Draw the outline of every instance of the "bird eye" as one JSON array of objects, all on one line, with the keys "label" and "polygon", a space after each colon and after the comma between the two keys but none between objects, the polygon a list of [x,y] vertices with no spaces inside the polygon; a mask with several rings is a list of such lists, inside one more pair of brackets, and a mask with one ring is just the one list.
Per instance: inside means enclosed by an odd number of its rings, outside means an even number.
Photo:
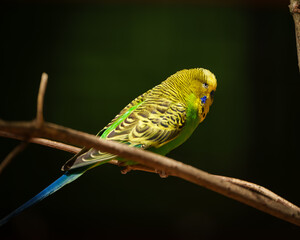
[{"label": "bird eye", "polygon": [[208,88],[208,84],[207,83],[203,83],[203,87],[206,88]]},{"label": "bird eye", "polygon": [[214,96],[215,91],[212,90],[210,93],[211,98],[215,97]]}]

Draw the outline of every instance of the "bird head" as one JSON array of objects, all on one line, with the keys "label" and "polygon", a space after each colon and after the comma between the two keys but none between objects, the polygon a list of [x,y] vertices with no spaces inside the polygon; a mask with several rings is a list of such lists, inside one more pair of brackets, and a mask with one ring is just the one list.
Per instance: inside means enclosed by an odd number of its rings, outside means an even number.
[{"label": "bird head", "polygon": [[196,68],[192,69],[186,69],[179,71],[171,76],[159,86],[163,88],[163,91],[170,99],[179,100],[184,104],[187,103],[192,104],[192,108],[197,109],[200,122],[202,122],[205,118],[213,101],[217,85],[217,81],[213,73],[203,68]]},{"label": "bird head", "polygon": [[195,69],[190,69],[191,73],[191,81],[190,86],[191,90],[199,101],[198,104],[198,115],[200,119],[200,122],[204,120],[214,99],[214,94],[216,90],[217,85],[217,81],[214,74],[212,73],[208,70],[201,68],[197,68]]}]

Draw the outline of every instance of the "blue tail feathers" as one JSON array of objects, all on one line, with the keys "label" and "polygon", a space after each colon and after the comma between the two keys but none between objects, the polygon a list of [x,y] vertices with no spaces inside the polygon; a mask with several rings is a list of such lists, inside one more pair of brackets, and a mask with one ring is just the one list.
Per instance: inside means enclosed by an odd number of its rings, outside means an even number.
[{"label": "blue tail feathers", "polygon": [[73,171],[67,172],[42,191],[25,203],[8,215],[2,219],[0,221],[0,227],[10,220],[12,218],[16,216],[26,209],[32,206],[58,190],[67,184],[70,183],[80,177],[85,171],[80,171],[76,170],[78,171]]}]

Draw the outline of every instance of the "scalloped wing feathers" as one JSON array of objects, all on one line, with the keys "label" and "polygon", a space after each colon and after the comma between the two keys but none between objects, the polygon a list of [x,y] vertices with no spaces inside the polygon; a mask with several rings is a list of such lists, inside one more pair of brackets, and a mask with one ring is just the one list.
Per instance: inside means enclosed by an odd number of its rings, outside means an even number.
[{"label": "scalloped wing feathers", "polygon": [[[143,94],[128,105],[101,131],[100,138],[121,142],[136,147],[140,147],[144,149],[151,147],[155,147],[157,148],[165,144],[175,138],[180,132],[184,125],[186,117],[186,107],[179,103],[174,103],[170,100],[161,98],[156,100],[154,99],[145,99],[145,94]],[[108,161],[116,157],[116,155],[99,151],[91,148],[89,151],[74,159],[72,159],[65,164],[62,169],[67,170],[84,166],[96,163],[100,161]],[[118,125],[110,130],[110,127],[120,119],[130,108],[131,110],[126,118],[122,119]],[[137,104],[139,107],[134,108]]]}]

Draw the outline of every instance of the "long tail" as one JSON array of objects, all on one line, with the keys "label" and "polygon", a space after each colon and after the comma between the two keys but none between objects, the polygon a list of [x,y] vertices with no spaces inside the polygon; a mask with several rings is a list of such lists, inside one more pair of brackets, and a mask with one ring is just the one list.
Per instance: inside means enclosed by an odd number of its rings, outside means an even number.
[{"label": "long tail", "polygon": [[78,171],[73,171],[67,172],[42,191],[25,203],[8,215],[2,219],[0,221],[0,227],[6,223],[12,218],[16,216],[26,209],[30,207],[39,202],[48,196],[52,194],[67,184],[70,183],[80,177],[80,176],[86,171],[82,170],[81,171],[77,170]]}]

